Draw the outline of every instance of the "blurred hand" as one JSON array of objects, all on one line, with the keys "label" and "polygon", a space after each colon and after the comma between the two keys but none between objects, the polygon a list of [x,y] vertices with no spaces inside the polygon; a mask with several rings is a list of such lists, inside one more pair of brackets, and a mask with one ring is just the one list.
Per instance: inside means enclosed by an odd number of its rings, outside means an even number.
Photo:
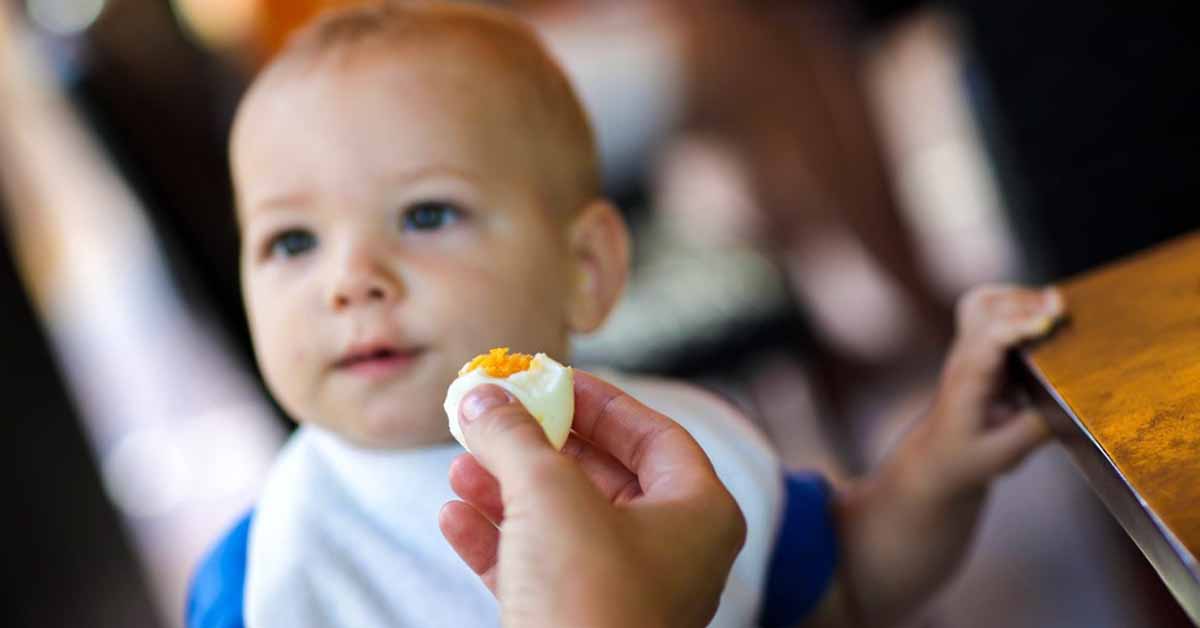
[{"label": "blurred hand", "polygon": [[957,309],[957,334],[945,364],[931,411],[909,433],[876,472],[841,489],[838,498],[839,535],[842,545],[844,582],[836,584],[819,610],[818,625],[895,626],[926,600],[950,577],[965,555],[993,477],[1014,466],[1050,435],[1034,406],[1014,393],[1006,377],[1006,353],[1019,343],[1046,334],[1063,312],[1063,301],[1056,289],[1036,290],[1007,286],[975,288],[960,300]]},{"label": "blurred hand", "polygon": [[947,492],[976,488],[1019,462],[1049,435],[1043,419],[1029,401],[1010,387],[1006,375],[1006,353],[1020,343],[1046,334],[1064,313],[1063,299],[1057,289],[1036,290],[1011,286],[987,286],[972,290],[959,301],[957,308],[957,335],[943,369],[938,393],[929,417],[919,428],[918,443],[933,477],[926,477],[927,482],[942,485]]},{"label": "blurred hand", "polygon": [[483,385],[469,393],[460,406],[460,421],[471,452],[456,459],[450,470],[451,487],[464,500],[447,503],[440,515],[440,526],[449,543],[497,596],[505,626],[703,626],[713,617],[730,568],[745,538],[745,522],[735,502],[718,479],[706,455],[683,428],[592,375],[576,370],[574,432],[561,453],[553,451],[537,422],[498,386]]}]

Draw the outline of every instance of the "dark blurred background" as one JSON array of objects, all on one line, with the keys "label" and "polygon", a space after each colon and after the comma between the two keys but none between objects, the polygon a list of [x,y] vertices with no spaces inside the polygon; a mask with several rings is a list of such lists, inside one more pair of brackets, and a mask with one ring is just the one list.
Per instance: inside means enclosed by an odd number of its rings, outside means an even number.
[{"label": "dark blurred background", "polygon": [[[685,377],[730,397],[760,422],[789,463],[845,476],[868,468],[925,405],[951,330],[952,302],[968,286],[987,281],[1054,282],[1199,227],[1197,182],[1195,46],[1179,3],[784,0],[516,0],[502,3],[527,16],[573,76],[597,128],[608,190],[635,230],[635,264],[627,296],[604,330],[576,343],[576,361]],[[12,626],[179,626],[189,571],[205,549],[250,503],[271,459],[290,428],[256,377],[237,281],[237,243],[225,149],[232,114],[243,87],[296,26],[342,0],[0,0],[0,170],[2,373],[8,410],[2,458],[14,497],[6,518]],[[1054,446],[998,484],[975,549],[961,573],[914,626],[1172,626],[1186,622],[1156,577]]]}]

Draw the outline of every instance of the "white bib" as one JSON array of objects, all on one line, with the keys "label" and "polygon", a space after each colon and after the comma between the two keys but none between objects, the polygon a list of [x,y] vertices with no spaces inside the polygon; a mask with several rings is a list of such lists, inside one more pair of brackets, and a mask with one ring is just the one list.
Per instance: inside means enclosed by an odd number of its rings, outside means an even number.
[{"label": "white bib", "polygon": [[[299,427],[275,462],[254,515],[249,541],[244,616],[249,628],[345,627],[350,628],[420,627],[473,628],[499,625],[497,604],[491,594],[442,537],[436,521],[439,509],[454,497],[447,480],[448,465],[463,450],[455,443],[414,450],[380,451],[357,448],[321,428]],[[698,390],[677,384],[604,375],[639,400],[683,424],[704,448],[745,514],[748,528],[747,543],[737,559],[712,626],[744,628],[755,624],[783,499],[781,468],[769,445],[734,408]]]}]

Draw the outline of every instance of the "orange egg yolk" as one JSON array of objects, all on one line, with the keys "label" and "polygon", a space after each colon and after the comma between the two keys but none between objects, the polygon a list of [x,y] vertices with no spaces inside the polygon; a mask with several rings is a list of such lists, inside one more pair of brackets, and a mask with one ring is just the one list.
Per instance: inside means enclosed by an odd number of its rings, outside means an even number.
[{"label": "orange egg yolk", "polygon": [[509,354],[509,347],[492,348],[488,353],[479,355],[474,358],[459,371],[460,376],[478,368],[482,368],[487,375],[497,378],[504,378],[516,373],[525,371],[529,369],[533,356],[520,353]]}]

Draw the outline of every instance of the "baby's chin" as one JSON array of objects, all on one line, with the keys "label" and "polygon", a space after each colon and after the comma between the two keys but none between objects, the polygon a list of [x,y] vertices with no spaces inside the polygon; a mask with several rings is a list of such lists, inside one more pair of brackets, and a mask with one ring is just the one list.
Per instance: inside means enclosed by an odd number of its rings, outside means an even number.
[{"label": "baby's chin", "polygon": [[392,414],[388,415],[354,414],[350,413],[340,414],[341,421],[321,421],[320,426],[327,431],[331,431],[356,446],[373,449],[411,449],[453,442],[443,413],[438,412],[428,416],[416,417]]}]

